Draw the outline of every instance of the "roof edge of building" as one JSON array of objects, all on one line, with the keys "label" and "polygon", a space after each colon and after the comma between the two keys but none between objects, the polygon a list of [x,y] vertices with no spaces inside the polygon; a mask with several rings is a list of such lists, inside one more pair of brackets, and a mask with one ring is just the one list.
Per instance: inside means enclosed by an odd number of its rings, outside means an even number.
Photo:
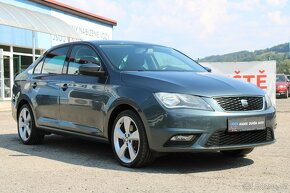
[{"label": "roof edge of building", "polygon": [[112,19],[107,18],[102,16],[91,13],[77,8],[63,3],[58,2],[54,0],[28,0],[36,3],[41,4],[49,7],[52,8],[66,12],[82,17],[93,20],[99,22],[115,26],[117,25],[117,21]]}]

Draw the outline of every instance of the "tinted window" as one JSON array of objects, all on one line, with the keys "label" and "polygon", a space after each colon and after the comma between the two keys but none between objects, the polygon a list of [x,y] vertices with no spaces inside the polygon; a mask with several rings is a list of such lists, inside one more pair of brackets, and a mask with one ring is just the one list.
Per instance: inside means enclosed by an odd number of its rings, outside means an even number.
[{"label": "tinted window", "polygon": [[45,59],[44,64],[42,69],[42,73],[47,74],[47,73],[60,74],[62,73],[62,69],[65,61],[67,52],[69,47],[62,47],[53,50],[47,54]]},{"label": "tinted window", "polygon": [[276,77],[276,81],[281,82],[285,82],[286,81],[286,77],[283,75],[277,75]]},{"label": "tinted window", "polygon": [[100,60],[96,53],[91,47],[84,45],[78,45],[73,47],[69,60],[68,73],[69,74],[79,74],[79,67],[84,64],[88,65],[91,64],[100,64]]},{"label": "tinted window", "polygon": [[134,71],[184,71],[203,72],[207,71],[201,66],[193,60],[185,55],[171,48],[164,47],[160,46],[150,45],[100,45],[100,47],[110,60],[113,65],[119,70]]},{"label": "tinted window", "polygon": [[40,57],[34,62],[37,63],[34,69],[34,72],[32,73],[37,74],[41,73],[41,71],[43,63],[43,56]]}]

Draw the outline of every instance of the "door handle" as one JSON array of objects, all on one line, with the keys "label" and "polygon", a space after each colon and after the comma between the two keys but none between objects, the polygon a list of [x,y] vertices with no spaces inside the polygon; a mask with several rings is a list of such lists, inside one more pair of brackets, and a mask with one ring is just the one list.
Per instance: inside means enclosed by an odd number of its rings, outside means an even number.
[{"label": "door handle", "polygon": [[35,89],[37,87],[37,83],[35,82],[34,83],[33,82],[31,86],[33,86],[31,87]]},{"label": "door handle", "polygon": [[68,89],[68,85],[66,84],[67,83],[63,84],[61,88],[62,88],[63,92],[64,91]]}]

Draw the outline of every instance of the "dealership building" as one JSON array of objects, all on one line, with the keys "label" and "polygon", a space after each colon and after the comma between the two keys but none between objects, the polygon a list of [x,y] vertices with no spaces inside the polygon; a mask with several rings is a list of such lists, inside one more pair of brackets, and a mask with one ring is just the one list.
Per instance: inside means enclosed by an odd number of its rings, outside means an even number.
[{"label": "dealership building", "polygon": [[0,0],[0,101],[11,99],[12,88],[14,76],[25,69],[38,57],[46,50],[53,46],[63,43],[81,40],[108,40],[112,39],[113,27],[117,25],[117,21],[98,15],[52,0]]}]

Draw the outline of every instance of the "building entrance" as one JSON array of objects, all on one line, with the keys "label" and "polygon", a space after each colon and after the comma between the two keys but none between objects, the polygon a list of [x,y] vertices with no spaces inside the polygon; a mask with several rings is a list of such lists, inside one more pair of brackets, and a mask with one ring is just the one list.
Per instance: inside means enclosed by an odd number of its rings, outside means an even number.
[{"label": "building entrance", "polygon": [[[0,47],[0,100],[10,100],[12,96],[12,89],[14,81],[14,76],[24,71],[33,61],[33,57],[30,51],[31,49],[13,47],[1,49],[1,44]],[[36,59],[41,54],[41,50],[37,50],[37,52]]]}]

